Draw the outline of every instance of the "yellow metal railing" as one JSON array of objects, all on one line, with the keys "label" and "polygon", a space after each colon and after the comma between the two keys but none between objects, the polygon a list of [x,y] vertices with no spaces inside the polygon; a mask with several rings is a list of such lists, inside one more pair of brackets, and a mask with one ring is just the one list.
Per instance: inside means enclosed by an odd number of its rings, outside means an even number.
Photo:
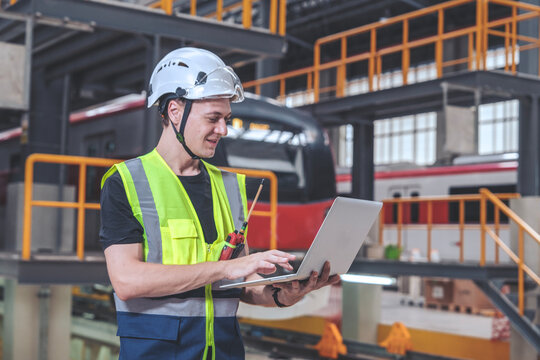
[{"label": "yellow metal railing", "polygon": [[[402,247],[402,232],[404,227],[409,225],[404,224],[404,208],[404,204],[426,204],[426,211],[427,219],[426,223],[427,233],[427,255],[428,261],[431,261],[432,238],[432,231],[435,225],[433,221],[433,207],[434,203],[451,203],[455,202],[459,203],[459,224],[458,226],[460,234],[460,262],[464,261],[464,229],[472,225],[465,225],[465,203],[474,201],[482,203],[482,194],[468,194],[465,195],[431,196],[387,199],[383,200],[383,207],[379,215],[379,243],[382,245],[384,241],[385,213],[385,209],[389,205],[396,204],[397,208],[396,226],[397,228],[397,242],[398,247]],[[515,198],[519,198],[520,194],[510,193],[495,194],[497,198],[504,200]],[[500,220],[499,211],[495,210],[495,231],[498,236],[500,227]],[[499,254],[498,245],[495,248],[495,262],[499,263]],[[485,243],[481,248],[481,264],[483,258],[485,260]],[[484,216],[484,221],[486,217],[486,209],[481,207],[481,213],[480,217]],[[483,226],[478,223],[477,228]]]},{"label": "yellow metal railing", "polygon": [[[479,194],[465,195],[455,195],[435,197],[422,197],[400,198],[383,200],[384,205],[379,217],[379,242],[382,246],[384,241],[385,219],[385,207],[396,204],[397,208],[397,235],[398,247],[401,247],[402,232],[404,227],[411,226],[403,223],[404,205],[413,203],[422,204],[427,204],[427,222],[425,226],[427,230],[427,253],[428,261],[431,261],[431,234],[433,227],[433,204],[439,202],[449,203],[454,202],[459,203],[460,263],[464,262],[464,229],[472,225],[465,223],[465,203],[469,201],[480,202],[480,221],[475,227],[480,229],[480,255],[479,264],[483,267],[486,263],[486,233],[495,241],[495,263],[499,264],[499,249],[501,249],[508,255],[510,259],[518,265],[518,303],[519,311],[523,316],[524,308],[524,274],[529,275],[540,286],[540,277],[524,263],[524,234],[526,233],[540,246],[540,235],[527,224],[501,200],[520,198],[519,194],[510,193],[506,194],[494,194],[482,187]],[[518,252],[517,256],[501,239],[499,233],[501,228],[500,219],[501,212],[518,226]],[[490,201],[494,207],[494,221],[492,225],[487,223],[487,205]],[[415,228],[421,226],[414,224]]]},{"label": "yellow metal railing", "polygon": [[[27,159],[25,166],[24,219],[23,232],[22,255],[22,260],[30,260],[31,256],[32,207],[37,206],[41,207],[72,208],[77,209],[77,229],[76,252],[79,259],[84,259],[84,241],[85,209],[100,210],[100,203],[87,203],[85,198],[86,192],[86,171],[88,166],[103,167],[109,167],[122,160],[86,157],[46,154],[31,154]],[[79,166],[78,193],[78,202],[56,201],[42,201],[33,199],[34,167],[35,163],[47,163]]]},{"label": "yellow metal railing", "polygon": [[[286,81],[293,79],[306,79],[305,94],[313,94],[313,101],[318,102],[321,94],[334,92],[336,97],[344,97],[347,84],[347,65],[367,63],[367,82],[369,91],[380,90],[381,85],[383,57],[390,55],[401,56],[402,85],[407,85],[410,67],[410,56],[411,50],[423,47],[434,47],[434,58],[437,79],[442,77],[444,68],[466,63],[469,70],[486,70],[490,36],[504,38],[505,60],[504,70],[516,74],[516,62],[517,40],[527,43],[519,46],[520,52],[540,47],[540,38],[517,34],[517,23],[540,18],[540,7],[515,1],[505,0],[453,0],[450,1],[345,31],[318,39],[315,43],[313,52],[314,60],[312,66],[244,83],[244,87],[260,95],[260,85],[279,82],[281,99],[286,95]],[[476,5],[476,21],[461,29],[445,31],[445,12],[465,5]],[[421,21],[424,17],[437,17],[436,30],[433,35],[418,39],[410,39],[409,28],[411,21]],[[443,41],[459,38],[467,38],[467,57],[443,60]],[[380,47],[377,42],[377,36],[384,30],[392,26],[402,31],[402,42],[395,45]],[[362,36],[368,39],[368,51],[356,54],[348,54],[348,44]],[[489,20],[489,7],[490,3],[509,8],[512,15],[504,18]],[[334,70],[336,81],[321,88],[321,72]],[[339,58],[334,57],[337,46]],[[329,61],[323,61],[323,58],[335,58]],[[329,52],[323,53],[324,48],[330,48]]]},{"label": "yellow metal railing", "polygon": [[[123,160],[102,158],[46,154],[32,154],[27,158],[25,166],[23,237],[22,242],[22,260],[31,260],[32,209],[35,206],[39,207],[70,208],[77,209],[77,227],[76,250],[77,257],[82,261],[84,258],[84,248],[85,210],[89,209],[96,210],[100,210],[100,203],[86,202],[86,186],[87,166],[100,167],[109,167]],[[74,165],[79,166],[78,191],[78,198],[77,202],[67,201],[46,201],[33,199],[34,167],[35,163],[44,163],[70,165]],[[230,168],[223,168],[226,170],[243,174],[250,177],[266,178],[270,180],[270,211],[253,211],[253,216],[263,216],[270,217],[270,232],[271,234],[270,245],[271,250],[277,248],[277,176],[272,172],[268,171]]]},{"label": "yellow metal railing", "polygon": [[[260,0],[240,0],[226,7],[223,6],[223,0],[216,0],[216,11],[208,15],[204,16],[208,18],[216,18],[216,20],[221,22],[223,18],[223,14],[240,7],[242,8],[242,24],[244,28],[251,29],[252,25],[252,3]],[[285,36],[286,32],[286,0],[270,0],[269,29],[270,33],[275,34],[277,33],[281,36]],[[162,9],[166,14],[171,15],[173,14],[173,8],[176,0],[158,0],[148,5],[148,7],[156,9]],[[190,16],[197,16],[197,0],[190,0]],[[9,0],[10,6],[14,4],[19,0]],[[269,0],[261,0],[265,2]]]},{"label": "yellow metal railing", "polygon": [[[249,29],[252,27],[252,3],[260,0],[242,0],[225,7],[223,5],[223,0],[216,0],[216,11],[204,17],[214,18],[218,21],[222,21],[223,17],[223,14],[238,8],[242,7],[242,24],[244,28]],[[279,32],[279,35],[284,36],[286,32],[286,0],[270,0],[269,31],[274,34]],[[172,15],[175,0],[159,0],[150,4],[149,7],[162,9],[167,15]],[[190,16],[197,16],[197,0],[190,0]]]},{"label": "yellow metal railing", "polygon": [[[524,234],[527,233],[536,243],[540,245],[540,235],[533,229],[505,204],[495,195],[485,188],[480,189],[481,201],[481,245],[485,254],[485,238],[486,232],[495,242],[518,266],[518,306],[520,314],[524,315],[524,272],[528,275],[540,286],[540,277],[524,263]],[[518,254],[516,255],[500,238],[497,233],[490,229],[486,222],[485,209],[488,201],[492,203],[495,208],[496,213],[501,211],[512,221],[518,226]],[[485,255],[481,260],[481,265],[485,265]]]}]

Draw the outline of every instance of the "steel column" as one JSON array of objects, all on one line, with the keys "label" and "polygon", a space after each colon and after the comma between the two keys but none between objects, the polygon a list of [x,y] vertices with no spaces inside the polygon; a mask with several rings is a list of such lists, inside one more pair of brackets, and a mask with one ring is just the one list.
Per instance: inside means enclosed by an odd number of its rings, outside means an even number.
[{"label": "steel column", "polygon": [[352,190],[351,194],[353,197],[372,200],[374,196],[374,172],[373,151],[374,141],[373,143],[374,130],[373,121],[369,120],[355,121],[352,119],[348,121],[353,124],[353,156],[352,179]]},{"label": "steel column", "polygon": [[[71,78],[70,74],[64,75],[63,84],[62,109],[62,117],[60,127],[60,149],[59,153],[62,155],[66,155],[70,112],[70,104]],[[57,210],[57,237],[54,251],[60,251],[62,242],[63,210],[63,209],[59,208]],[[65,173],[65,165],[61,164],[59,167],[58,199],[58,201],[63,201],[64,195]]]},{"label": "steel column", "polygon": [[[259,79],[275,75],[279,73],[279,59],[266,58],[256,61],[256,78]],[[269,28],[270,6],[270,1],[264,1],[259,3],[259,8],[261,12],[261,16],[260,16],[262,23],[256,25],[265,28]],[[265,96],[272,98],[277,98],[279,94],[278,82],[273,82],[271,83],[262,85],[261,88],[260,95]]]},{"label": "steel column", "polygon": [[536,196],[540,195],[540,144],[538,141],[540,133],[538,105],[538,94],[520,98],[519,127],[519,161],[518,172],[517,191],[524,196]]}]

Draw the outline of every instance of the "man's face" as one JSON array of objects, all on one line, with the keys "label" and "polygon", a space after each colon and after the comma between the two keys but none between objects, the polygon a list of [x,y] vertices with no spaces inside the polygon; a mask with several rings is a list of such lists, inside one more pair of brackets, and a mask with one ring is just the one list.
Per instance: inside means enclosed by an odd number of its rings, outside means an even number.
[{"label": "man's face", "polygon": [[210,99],[208,100],[202,100],[193,102],[184,132],[186,143],[193,153],[202,158],[210,158],[214,156],[217,145],[221,137],[227,135],[227,123],[230,119],[231,115],[231,109],[229,99]]}]

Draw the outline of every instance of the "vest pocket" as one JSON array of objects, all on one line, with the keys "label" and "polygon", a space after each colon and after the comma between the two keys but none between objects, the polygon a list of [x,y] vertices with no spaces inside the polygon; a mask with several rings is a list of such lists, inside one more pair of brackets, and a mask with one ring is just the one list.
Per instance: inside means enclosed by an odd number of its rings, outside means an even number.
[{"label": "vest pocket", "polygon": [[194,221],[190,219],[168,219],[168,226],[167,231],[169,235],[172,256],[172,260],[164,254],[164,259],[166,258],[170,259],[172,264],[192,264],[197,263],[198,241],[198,237]]}]

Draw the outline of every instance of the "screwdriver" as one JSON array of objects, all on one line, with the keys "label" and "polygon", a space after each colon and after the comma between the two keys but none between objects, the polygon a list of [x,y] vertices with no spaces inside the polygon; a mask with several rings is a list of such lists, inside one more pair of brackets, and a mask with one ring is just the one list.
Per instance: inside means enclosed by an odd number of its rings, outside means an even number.
[{"label": "screwdriver", "polygon": [[259,196],[264,184],[264,179],[262,179],[255,197],[246,219],[243,224],[240,230],[236,230],[228,235],[219,260],[227,260],[238,257],[241,252],[244,248],[244,234],[248,224],[248,222]]}]

